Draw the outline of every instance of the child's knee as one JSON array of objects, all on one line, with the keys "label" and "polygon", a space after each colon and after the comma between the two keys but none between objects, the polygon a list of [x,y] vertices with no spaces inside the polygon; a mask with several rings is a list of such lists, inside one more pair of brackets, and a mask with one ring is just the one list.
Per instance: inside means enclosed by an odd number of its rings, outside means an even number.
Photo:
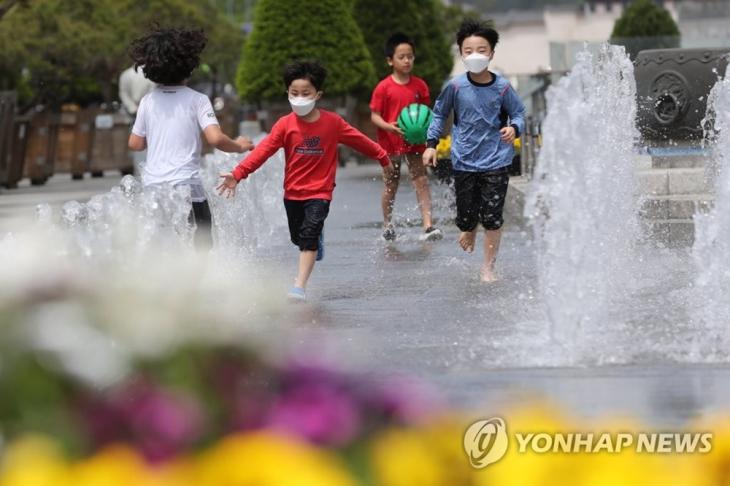
[{"label": "child's knee", "polygon": [[493,231],[501,229],[503,225],[504,221],[502,213],[488,213],[484,215],[481,219],[482,226],[488,231]]},{"label": "child's knee", "polygon": [[390,175],[384,176],[384,183],[387,189],[394,190],[392,189],[397,189],[400,181],[400,170],[394,170]]},{"label": "child's knee", "polygon": [[300,238],[298,243],[298,247],[300,251],[317,251],[318,247],[318,237],[313,239],[311,238]]}]

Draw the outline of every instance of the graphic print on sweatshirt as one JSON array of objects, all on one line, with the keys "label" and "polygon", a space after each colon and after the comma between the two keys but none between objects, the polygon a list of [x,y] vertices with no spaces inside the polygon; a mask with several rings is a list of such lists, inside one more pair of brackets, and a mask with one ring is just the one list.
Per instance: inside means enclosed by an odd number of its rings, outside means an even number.
[{"label": "graphic print on sweatshirt", "polygon": [[313,136],[311,137],[305,137],[303,141],[300,145],[295,148],[295,152],[299,154],[306,155],[324,155],[324,150],[320,143],[320,136]]}]

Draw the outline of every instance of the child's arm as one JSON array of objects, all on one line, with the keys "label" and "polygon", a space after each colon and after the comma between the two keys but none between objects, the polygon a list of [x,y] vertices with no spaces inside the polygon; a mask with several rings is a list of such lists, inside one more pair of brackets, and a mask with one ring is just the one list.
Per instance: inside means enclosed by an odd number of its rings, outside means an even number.
[{"label": "child's arm", "polygon": [[402,131],[397,124],[397,122],[390,123],[386,122],[380,113],[372,110],[371,115],[371,120],[376,127],[380,129],[388,132],[395,133],[402,136],[403,135]]},{"label": "child's arm", "polygon": [[207,142],[214,147],[222,151],[232,153],[240,153],[245,152],[254,148],[253,143],[248,138],[240,136],[234,140],[232,139],[222,132],[219,125],[215,124],[206,127],[203,132]]},{"label": "child's arm", "polygon": [[433,117],[427,132],[427,147],[422,156],[424,165],[431,165],[435,167],[437,162],[437,154],[436,147],[441,136],[447,119],[453,108],[454,104],[455,89],[450,82],[442,91],[436,101],[433,111]]},{"label": "child's arm", "polygon": [[146,149],[146,138],[137,135],[131,132],[128,142],[128,148],[133,151],[142,151]]},{"label": "child's arm", "polygon": [[128,140],[128,148],[133,151],[142,151],[146,149],[146,98],[143,98],[138,107],[137,113],[131,133]]},{"label": "child's arm", "polygon": [[372,94],[369,106],[371,110],[371,120],[376,127],[387,132],[394,133],[402,136],[402,132],[395,122],[389,123],[382,117],[386,96],[385,90],[382,83],[377,85]]},{"label": "child's arm", "polygon": [[221,173],[220,176],[223,180],[217,188],[220,196],[226,194],[226,198],[235,195],[235,189],[238,183],[256,170],[283,146],[283,127],[279,121],[272,128],[271,133],[261,141],[259,145],[229,173]]},{"label": "child's arm", "polygon": [[338,141],[352,148],[370,158],[377,160],[382,167],[385,175],[388,176],[392,173],[393,167],[386,151],[379,145],[366,136],[361,132],[350,125],[343,119],[341,119],[341,127]]},{"label": "child's arm", "polygon": [[513,143],[515,138],[520,136],[524,131],[525,123],[525,109],[524,105],[512,87],[508,85],[503,96],[503,101],[502,105],[507,112],[510,118],[510,126],[502,128],[500,132],[502,140],[507,143]]}]

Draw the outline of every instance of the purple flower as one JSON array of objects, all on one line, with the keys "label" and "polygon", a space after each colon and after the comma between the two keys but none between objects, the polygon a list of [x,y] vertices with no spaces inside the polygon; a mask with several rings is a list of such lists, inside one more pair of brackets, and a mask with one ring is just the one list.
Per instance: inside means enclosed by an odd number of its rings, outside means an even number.
[{"label": "purple flower", "polygon": [[200,438],[204,428],[203,412],[199,404],[190,397],[160,388],[144,379],[139,379],[127,383],[113,392],[108,397],[93,399],[86,402],[82,408],[91,437],[96,447],[113,442],[120,441],[129,442],[138,447],[148,460],[153,461],[163,460],[180,453]]},{"label": "purple flower", "polygon": [[369,393],[364,398],[365,404],[367,408],[397,422],[407,424],[415,424],[444,409],[444,405],[436,397],[433,391],[423,383],[417,379],[395,376],[373,384],[369,388]]},{"label": "purple flower", "polygon": [[265,424],[266,426],[298,435],[315,443],[328,445],[339,446],[345,445],[356,439],[360,428],[361,419],[357,403],[346,393],[342,390],[325,383],[305,383],[299,386],[292,387],[279,397],[272,406]]}]

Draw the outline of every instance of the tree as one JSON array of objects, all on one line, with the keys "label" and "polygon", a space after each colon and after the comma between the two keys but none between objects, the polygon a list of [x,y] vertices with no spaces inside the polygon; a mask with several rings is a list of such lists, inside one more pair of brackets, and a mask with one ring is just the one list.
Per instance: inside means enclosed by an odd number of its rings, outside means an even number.
[{"label": "tree", "polygon": [[362,93],[372,88],[375,81],[373,64],[360,31],[353,17],[347,0],[322,0],[307,3],[304,9],[301,3],[293,0],[259,0],[255,9],[253,29],[246,41],[243,50],[243,57],[238,69],[237,84],[240,96],[250,100],[271,100],[282,99],[285,91],[282,80],[282,67],[291,60],[307,58],[320,60],[328,70],[328,77],[324,89],[331,95],[341,95]]},{"label": "tree", "polygon": [[16,5],[19,3],[26,3],[24,2],[28,0],[23,1],[19,0],[2,0],[4,1],[0,1],[0,20],[6,14]]},{"label": "tree", "polygon": [[441,21],[446,37],[449,42],[455,42],[456,32],[463,21],[468,18],[473,18],[477,16],[475,12],[466,10],[458,4],[446,4],[441,2],[437,2],[437,13],[438,17]]},{"label": "tree", "polygon": [[131,40],[145,31],[154,22],[164,25],[204,28],[210,37],[209,45],[203,55],[203,61],[215,67],[225,76],[232,80],[239,55],[238,49],[242,41],[242,34],[205,0],[190,2],[182,0],[35,0],[19,3],[0,20],[0,39],[4,48],[0,51],[0,83],[9,88],[19,88],[26,82],[32,91],[29,101],[57,106],[65,102],[86,103],[115,100],[117,93],[116,84],[120,72],[131,64],[126,50]]},{"label": "tree", "polygon": [[650,0],[634,0],[616,21],[611,36],[611,42],[626,46],[633,59],[640,50],[646,49],[679,47],[680,35],[678,27],[667,10]]},{"label": "tree", "polygon": [[445,79],[451,70],[453,62],[449,43],[446,38],[436,0],[406,0],[395,2],[388,0],[354,0],[353,7],[354,15],[362,31],[375,65],[377,75],[380,80],[392,72],[385,60],[384,45],[388,37],[394,32],[402,32],[414,39],[416,54],[416,61],[414,73],[426,81],[432,93],[438,94]]}]

